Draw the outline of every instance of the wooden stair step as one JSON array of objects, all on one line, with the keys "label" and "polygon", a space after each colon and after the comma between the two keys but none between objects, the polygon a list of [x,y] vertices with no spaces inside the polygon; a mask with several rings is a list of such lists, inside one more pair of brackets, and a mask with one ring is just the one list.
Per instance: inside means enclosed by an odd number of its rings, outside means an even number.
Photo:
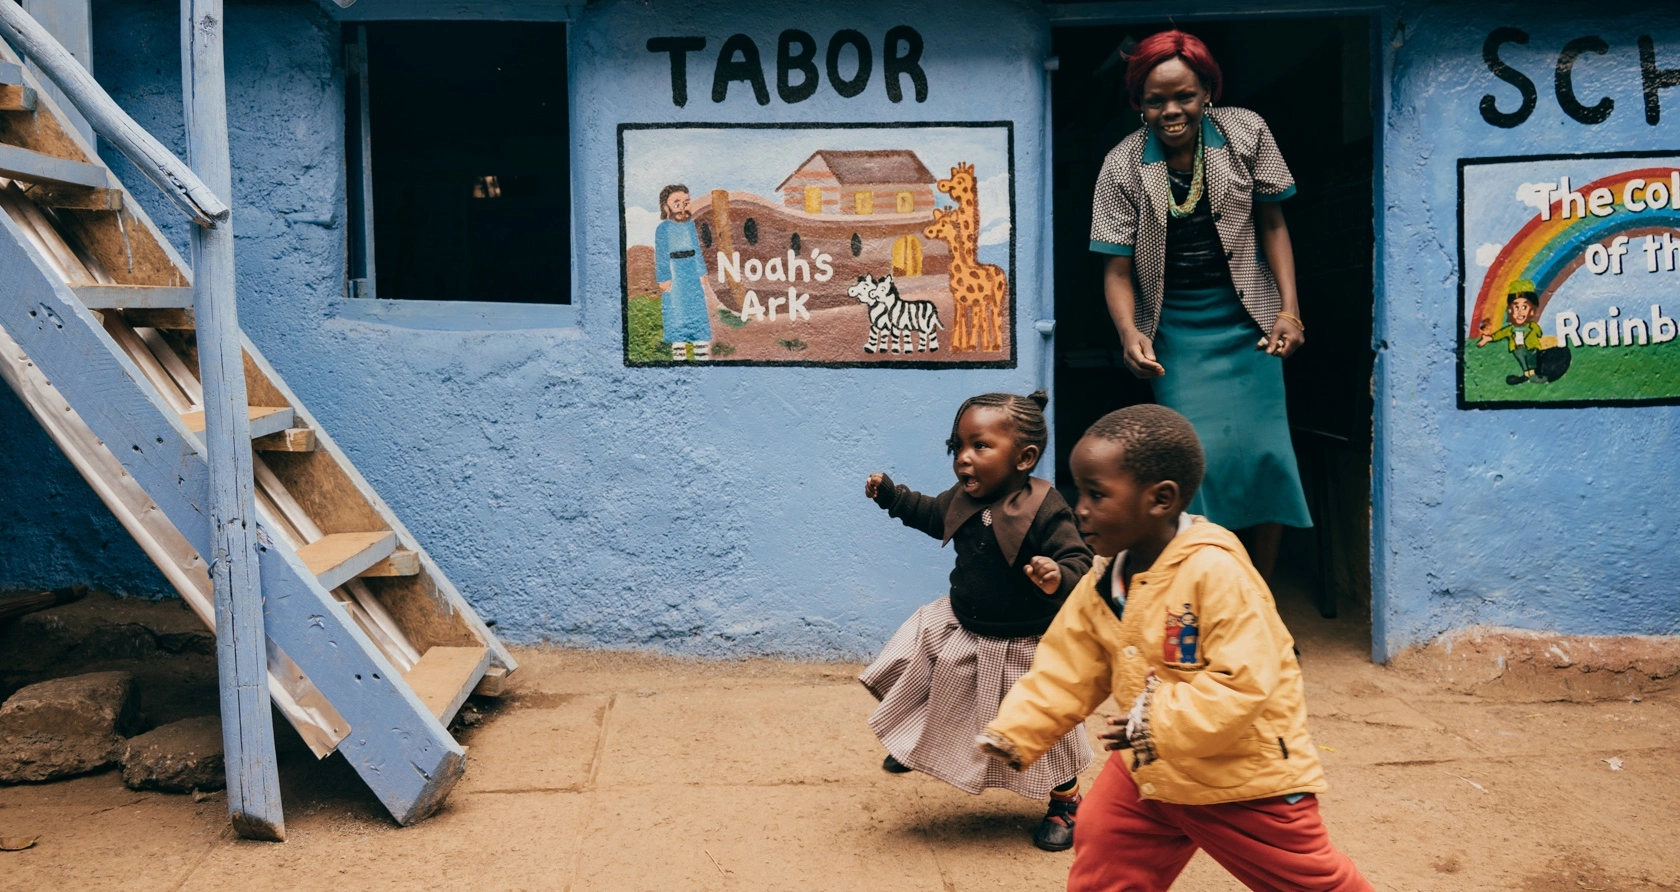
[{"label": "wooden stair step", "polygon": [[22,66],[16,63],[0,59],[0,85],[7,86],[25,86],[24,71]]},{"label": "wooden stair step", "polygon": [[[191,287],[112,284],[72,285],[73,291],[86,307],[97,310],[188,309],[194,307],[194,292]],[[37,190],[31,190],[30,196]]]},{"label": "wooden stair step", "polygon": [[25,86],[0,84],[0,112],[34,112],[38,104],[38,97],[35,89]]},{"label": "wooden stair step", "polygon": [[0,176],[26,182],[90,188],[108,188],[109,175],[105,168],[98,165],[51,156],[10,145],[0,144]]},{"label": "wooden stair step", "polygon": [[505,693],[507,680],[509,673],[505,667],[494,665],[488,668],[476,686],[474,691],[475,695],[491,697],[500,697]]},{"label": "wooden stair step", "polygon": [[281,452],[302,453],[315,451],[317,444],[315,430],[308,428],[295,427],[253,439],[253,449],[266,452]]},{"label": "wooden stair step", "polygon": [[[290,407],[262,407],[254,406],[248,409],[252,439],[285,431],[295,422],[295,413]],[[206,426],[204,410],[197,410],[181,414],[181,418],[191,432],[202,435]]]},{"label": "wooden stair step", "polygon": [[420,571],[418,552],[405,549],[397,549],[390,555],[359,575],[365,577],[401,577],[418,575]]},{"label": "wooden stair step", "polygon": [[324,588],[330,591],[351,580],[390,555],[396,547],[396,533],[389,531],[334,533],[296,549],[298,555]]},{"label": "wooden stair step", "polygon": [[[102,211],[118,211],[123,208],[124,194],[119,188],[96,188],[43,185],[37,184],[26,191],[26,196],[39,206],[67,210]],[[132,287],[128,286],[110,286],[115,287]]]},{"label": "wooden stair step", "polygon": [[412,690],[431,713],[446,725],[471,693],[489,667],[491,652],[484,646],[436,646],[427,650],[416,665],[403,676]]}]

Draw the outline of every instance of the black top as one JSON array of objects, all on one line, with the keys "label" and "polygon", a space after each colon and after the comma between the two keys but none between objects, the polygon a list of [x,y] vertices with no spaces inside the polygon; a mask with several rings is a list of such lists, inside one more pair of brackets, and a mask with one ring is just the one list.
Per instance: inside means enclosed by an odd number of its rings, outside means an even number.
[{"label": "black top", "polygon": [[[1043,635],[1063,602],[1092,565],[1092,554],[1079,535],[1071,509],[1057,491],[1050,489],[1036,513],[1013,563],[1007,561],[984,514],[973,514],[952,536],[957,558],[950,579],[950,601],[953,612],[967,631],[991,637],[1018,637]],[[946,517],[960,490],[955,487],[931,498],[885,478],[878,490],[876,502],[907,526],[943,540]],[[1056,593],[1047,595],[1026,576],[1023,567],[1038,555],[1049,557],[1061,566],[1061,583]]]},{"label": "black top", "polygon": [[[1164,277],[1164,287],[1169,290],[1231,287],[1231,278],[1223,246],[1213,220],[1205,185],[1203,193],[1189,217],[1181,218],[1168,214]],[[1193,174],[1189,171],[1178,171],[1168,166],[1174,204],[1182,203],[1188,197]]]}]

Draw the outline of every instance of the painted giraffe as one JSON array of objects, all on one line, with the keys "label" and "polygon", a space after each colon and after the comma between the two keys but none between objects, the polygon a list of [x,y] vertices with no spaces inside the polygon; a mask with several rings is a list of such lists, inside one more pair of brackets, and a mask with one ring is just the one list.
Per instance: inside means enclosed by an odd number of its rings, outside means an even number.
[{"label": "painted giraffe", "polygon": [[950,249],[949,285],[954,305],[951,344],[953,351],[1000,351],[1004,349],[1001,334],[1001,306],[1007,302],[1008,286],[1006,273],[998,266],[979,263],[976,253],[976,238],[963,236],[957,221],[961,213],[958,209],[934,209],[934,222],[923,231],[928,238],[944,241]]},{"label": "painted giraffe", "polygon": [[[982,275],[987,286],[977,294],[971,307],[981,339],[980,350],[1001,352],[1004,348],[1001,332],[1003,311],[1008,302],[1007,277],[999,267],[979,263],[977,257],[980,222],[977,181],[973,164],[960,162],[952,167],[950,178],[937,181],[936,187],[951,198],[958,206],[951,214],[951,221],[962,243],[961,250],[956,242],[949,242],[953,258],[952,281],[953,297],[958,289],[956,256],[965,256],[970,269],[984,269],[992,272]],[[956,336],[953,332],[953,349],[957,349]]]},{"label": "painted giraffe", "polygon": [[974,173],[974,165],[967,163],[959,163],[951,169],[950,178],[937,181],[936,187],[951,198],[956,204],[959,212],[959,217],[955,222],[962,236],[977,238],[979,224],[977,183]]}]

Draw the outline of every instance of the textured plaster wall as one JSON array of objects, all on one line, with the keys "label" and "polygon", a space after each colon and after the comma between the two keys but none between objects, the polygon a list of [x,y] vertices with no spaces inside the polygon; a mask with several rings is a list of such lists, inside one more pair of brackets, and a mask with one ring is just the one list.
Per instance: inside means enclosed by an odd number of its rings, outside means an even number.
[{"label": "textured plaster wall", "polygon": [[[1456,407],[1457,280],[1456,160],[1462,157],[1665,149],[1680,143],[1680,90],[1662,90],[1663,114],[1657,126],[1645,123],[1637,37],[1651,34],[1661,67],[1680,68],[1680,13],[1660,5],[1640,8],[1601,7],[1586,15],[1576,3],[1506,4],[1410,3],[1385,23],[1386,84],[1381,261],[1387,271],[1379,303],[1378,482],[1374,559],[1376,656],[1380,659],[1447,630],[1478,623],[1586,634],[1680,634],[1680,518],[1673,495],[1680,466],[1680,407],[1459,411]],[[1482,42],[1500,25],[1522,28],[1530,43],[1502,47],[1501,57],[1535,81],[1540,100],[1528,122],[1510,130],[1492,126],[1478,112],[1482,96],[1492,92],[1504,112],[1519,106],[1516,89],[1492,77],[1482,59]],[[1575,90],[1588,106],[1609,95],[1616,106],[1604,123],[1588,126],[1565,116],[1553,92],[1557,54],[1570,39],[1601,36],[1611,50],[1581,57],[1574,69]]]},{"label": "textured plaster wall", "polygon": [[[951,556],[887,519],[861,496],[861,476],[876,468],[930,491],[950,478],[941,444],[955,403],[976,391],[1037,387],[1042,345],[1033,331],[1037,293],[1041,29],[1035,4],[1005,1],[912,11],[887,3],[796,11],[728,3],[603,2],[573,25],[576,326],[483,331],[370,320],[343,296],[342,82],[335,30],[310,2],[232,5],[228,54],[243,324],[250,334],[461,589],[510,639],[718,654],[864,655],[916,606],[941,591]],[[1672,501],[1680,407],[1466,411],[1455,409],[1457,158],[1477,156],[1673,147],[1680,132],[1680,89],[1665,90],[1662,123],[1644,122],[1636,37],[1652,34],[1663,66],[1680,68],[1680,14],[1660,9],[1583,17],[1574,5],[1406,3],[1383,17],[1384,86],[1376,501],[1374,516],[1375,652],[1379,659],[1449,629],[1480,623],[1593,634],[1680,633],[1680,531]],[[627,369],[621,365],[615,125],[623,121],[998,120],[1017,122],[1017,370]],[[0,586],[93,583],[140,595],[164,594],[168,588],[9,393],[0,393]],[[826,40],[838,28],[858,28],[877,42],[877,76],[863,96],[843,100],[826,86],[805,103],[758,106],[740,83],[721,106],[710,101],[711,66],[725,37],[744,32],[757,42],[773,87],[776,34],[793,26]],[[99,2],[95,20],[96,70],[118,100],[178,152],[182,148],[175,7],[134,2]],[[1517,91],[1487,73],[1481,42],[1498,25],[1524,28],[1531,43],[1504,46],[1502,56],[1537,83],[1540,105],[1523,126],[1502,130],[1483,121],[1477,105],[1488,92],[1513,109]],[[879,36],[898,23],[924,34],[930,101],[890,104],[879,84]],[[1584,101],[1610,95],[1617,108],[1596,127],[1569,120],[1552,94],[1552,69],[1564,43],[1594,33],[1611,52],[1581,57],[1574,79]],[[646,52],[649,36],[704,35],[709,50],[691,56],[688,106],[671,105],[667,57]],[[119,157],[114,166],[183,248],[185,228]],[[460,120],[442,115],[438,130],[409,138],[447,138]]]},{"label": "textured plaster wall", "polygon": [[[918,605],[943,592],[951,552],[889,519],[861,495],[864,475],[876,469],[933,492],[952,478],[942,445],[956,404],[973,392],[1034,389],[1041,358],[1037,319],[1042,28],[1036,3],[1003,2],[913,11],[898,3],[846,4],[843,11],[726,3],[605,2],[591,5],[573,28],[576,326],[463,332],[369,320],[341,294],[344,258],[343,114],[336,30],[310,1],[230,5],[228,59],[241,315],[247,332],[462,591],[509,639],[713,654],[865,655]],[[1019,362],[1014,370],[628,369],[622,365],[616,125],[622,121],[868,121],[1015,120]],[[42,571],[0,562],[0,586],[24,579],[86,581],[94,557],[61,542],[67,511],[86,536],[109,541],[106,576],[131,591],[160,594],[167,587],[8,395],[0,400],[0,422],[40,473],[34,482],[3,477],[21,539],[59,555]],[[124,107],[179,152],[182,147],[175,6],[102,1],[94,37],[100,79]],[[875,44],[875,74],[865,94],[845,100],[827,87],[793,107],[775,98],[775,46],[781,30],[798,27],[826,42],[837,29],[857,28]],[[924,34],[929,101],[891,104],[881,84],[881,36],[899,23]],[[773,104],[761,108],[743,83],[715,105],[709,91],[716,50],[734,32],[753,36],[767,65]],[[691,57],[689,104],[672,105],[668,57],[645,50],[648,37],[704,35],[709,50]],[[184,250],[185,229],[132,169],[109,153],[120,175]],[[449,139],[468,123],[456,110],[441,110],[436,131],[389,138]]]}]

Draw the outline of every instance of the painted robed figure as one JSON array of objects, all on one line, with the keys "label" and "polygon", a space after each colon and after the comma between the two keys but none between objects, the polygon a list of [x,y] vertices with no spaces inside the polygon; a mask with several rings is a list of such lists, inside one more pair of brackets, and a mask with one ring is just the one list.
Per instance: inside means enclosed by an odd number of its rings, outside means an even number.
[{"label": "painted robed figure", "polygon": [[695,223],[689,206],[690,196],[686,186],[672,183],[660,191],[660,221],[655,234],[655,273],[661,291],[664,340],[671,344],[673,361],[680,362],[688,359],[688,349],[692,344],[694,360],[701,361],[710,359],[712,332],[709,319],[704,279],[708,273]]}]

